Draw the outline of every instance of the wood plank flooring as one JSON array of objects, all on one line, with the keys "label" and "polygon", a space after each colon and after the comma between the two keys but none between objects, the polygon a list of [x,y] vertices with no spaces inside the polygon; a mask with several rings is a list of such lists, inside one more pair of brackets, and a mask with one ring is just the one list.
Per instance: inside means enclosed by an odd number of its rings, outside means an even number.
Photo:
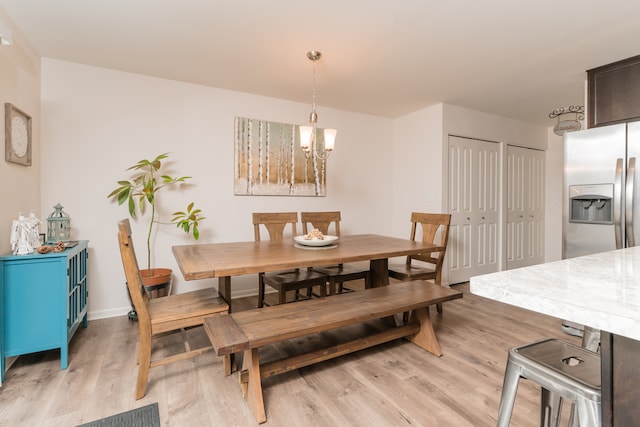
[{"label": "wood plank flooring", "polygon": [[[464,298],[444,304],[444,314],[437,315],[434,306],[431,311],[435,329],[445,356],[438,358],[403,339],[265,380],[263,384],[268,426],[435,426],[470,427],[495,426],[507,353],[510,347],[546,337],[559,337],[578,343],[579,339],[562,334],[559,320],[478,297],[469,293],[468,283],[454,287],[464,292]],[[87,329],[81,329],[71,341],[68,370],[59,370],[59,350],[20,356],[7,373],[6,381],[0,389],[0,426],[30,426],[65,427],[74,426],[158,401],[162,426],[256,426],[255,422],[242,397],[236,374],[225,378],[221,359],[209,352],[194,359],[152,369],[146,397],[138,401],[133,399],[136,376],[135,354],[137,342],[137,324],[123,317],[91,321]],[[539,413],[539,387],[523,379],[520,383],[512,421],[514,427],[538,426]],[[337,339],[336,335],[358,333],[357,327],[321,336],[314,336],[270,348],[261,356],[263,360],[289,353],[294,348],[316,345],[320,341]],[[203,346],[209,342],[201,327],[186,331],[192,347]],[[183,345],[178,337],[163,337],[158,348],[170,354]],[[234,307],[255,308],[256,297],[239,300]]]}]

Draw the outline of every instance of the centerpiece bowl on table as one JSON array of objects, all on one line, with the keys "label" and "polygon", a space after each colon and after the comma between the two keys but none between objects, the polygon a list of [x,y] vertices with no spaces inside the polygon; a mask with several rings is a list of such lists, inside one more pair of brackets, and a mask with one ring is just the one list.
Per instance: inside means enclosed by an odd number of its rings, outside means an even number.
[{"label": "centerpiece bowl on table", "polygon": [[308,239],[306,235],[302,235],[298,236],[294,236],[294,241],[298,244],[305,246],[319,247],[333,245],[337,243],[338,238],[337,236],[325,235],[323,239]]}]

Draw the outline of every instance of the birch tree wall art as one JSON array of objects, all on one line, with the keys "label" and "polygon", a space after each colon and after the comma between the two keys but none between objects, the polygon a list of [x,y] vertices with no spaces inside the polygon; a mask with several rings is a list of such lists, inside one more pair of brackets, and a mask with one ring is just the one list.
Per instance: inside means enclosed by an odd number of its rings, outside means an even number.
[{"label": "birch tree wall art", "polygon": [[[299,143],[299,131],[297,125],[280,123],[248,118],[236,117],[234,126],[235,140],[234,161],[235,165],[234,188],[234,195],[269,195],[292,196],[326,196],[326,161],[313,156],[307,159]],[[320,149],[324,144],[324,132],[317,128],[317,143]]]}]

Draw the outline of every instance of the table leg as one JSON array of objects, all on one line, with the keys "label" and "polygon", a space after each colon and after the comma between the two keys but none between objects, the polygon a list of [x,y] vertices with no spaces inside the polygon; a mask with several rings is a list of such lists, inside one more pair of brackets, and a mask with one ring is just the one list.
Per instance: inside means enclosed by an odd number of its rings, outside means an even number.
[{"label": "table leg", "polygon": [[371,287],[376,288],[374,287],[386,286],[389,284],[388,265],[388,258],[382,259],[376,259],[370,260],[371,283]]},{"label": "table leg", "polygon": [[[231,313],[232,311],[231,296],[231,278],[232,277],[228,276],[218,278],[218,292],[219,294],[229,306],[228,312]],[[237,370],[235,354],[231,354],[223,359],[223,364],[225,372],[225,375],[229,375]]]},{"label": "table leg", "polygon": [[231,305],[232,307],[231,300],[231,278],[232,277],[228,276],[218,278],[218,291],[220,295],[229,306],[229,312],[232,313]]}]

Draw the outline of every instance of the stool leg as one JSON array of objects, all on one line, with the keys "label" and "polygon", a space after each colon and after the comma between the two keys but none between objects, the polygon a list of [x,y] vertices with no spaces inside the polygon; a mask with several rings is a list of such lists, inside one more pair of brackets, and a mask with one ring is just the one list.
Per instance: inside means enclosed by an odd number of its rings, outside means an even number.
[{"label": "stool leg", "polygon": [[579,397],[576,403],[578,415],[578,425],[589,426],[600,427],[602,418],[601,415],[601,406],[598,402],[594,402],[590,400]]},{"label": "stool leg", "polygon": [[540,427],[558,427],[560,418],[561,408],[562,410],[563,398],[559,394],[552,392],[542,387],[541,392],[541,412]]},{"label": "stool leg", "polygon": [[597,353],[599,348],[601,339],[601,335],[599,330],[595,329],[585,326],[584,331],[582,343],[582,347]]},{"label": "stool leg", "polygon": [[577,406],[573,403],[571,408],[571,412],[569,420],[568,427],[579,427],[579,419],[578,415]]},{"label": "stool leg", "polygon": [[515,400],[521,372],[520,368],[513,363],[508,359],[506,367],[500,403],[497,423],[497,427],[508,427],[510,422],[511,417]]}]

